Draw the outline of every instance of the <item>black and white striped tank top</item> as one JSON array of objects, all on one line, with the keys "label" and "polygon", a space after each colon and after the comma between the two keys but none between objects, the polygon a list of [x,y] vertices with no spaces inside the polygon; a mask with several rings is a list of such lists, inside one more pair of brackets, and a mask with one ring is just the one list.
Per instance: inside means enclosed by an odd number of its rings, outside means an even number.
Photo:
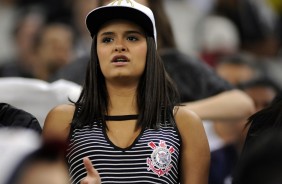
[{"label": "black and white striped tank top", "polygon": [[179,163],[181,139],[177,128],[172,126],[167,127],[163,126],[156,130],[152,129],[146,129],[142,131],[131,146],[125,149],[115,146],[109,139],[104,128],[99,127],[95,122],[93,127],[86,126],[80,129],[75,129],[71,130],[70,139],[70,143],[67,155],[67,159],[69,167],[69,171],[71,176],[72,184],[79,184],[81,179],[83,179],[86,175],[86,171],[83,164],[83,157],[88,156],[99,173],[103,184],[108,183],[112,184],[119,183],[132,183],[136,184],[140,183],[165,184],[175,184],[179,183]]}]

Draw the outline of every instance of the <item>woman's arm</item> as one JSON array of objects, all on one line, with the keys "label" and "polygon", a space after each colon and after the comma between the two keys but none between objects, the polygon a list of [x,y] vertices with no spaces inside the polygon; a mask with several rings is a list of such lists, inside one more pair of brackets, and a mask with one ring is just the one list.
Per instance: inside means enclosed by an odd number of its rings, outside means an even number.
[{"label": "woman's arm", "polygon": [[192,102],[185,103],[187,109],[189,109],[195,112],[199,115],[202,120],[223,120],[242,119],[247,117],[254,113],[255,109],[253,100],[245,93],[240,90],[235,89],[227,91],[226,91],[214,96],[206,98],[205,99]]},{"label": "woman's arm", "polygon": [[59,105],[51,110],[48,114],[45,120],[42,133],[43,139],[57,139],[67,141],[70,129],[70,124],[72,120],[75,108],[73,105]]},{"label": "woman's arm", "polygon": [[182,107],[180,107],[177,112],[175,116],[176,122],[182,139],[182,143],[181,158],[180,157],[181,165],[181,184],[207,184],[208,180],[210,160],[210,151],[207,138],[204,130],[203,125],[199,117],[194,113]]}]

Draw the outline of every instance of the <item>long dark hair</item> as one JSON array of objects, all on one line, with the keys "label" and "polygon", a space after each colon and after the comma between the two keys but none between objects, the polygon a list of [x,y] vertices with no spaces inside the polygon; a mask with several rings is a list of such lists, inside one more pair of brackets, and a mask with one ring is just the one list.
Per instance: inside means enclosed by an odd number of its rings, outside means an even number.
[{"label": "long dark hair", "polygon": [[[158,128],[161,122],[165,123],[168,121],[175,125],[173,114],[173,108],[179,101],[179,96],[177,90],[166,72],[162,61],[156,50],[156,45],[153,37],[147,35],[147,49],[146,66],[143,74],[140,79],[137,90],[137,104],[139,112],[137,123],[137,127],[148,128]],[[78,115],[73,122],[73,126],[80,127],[87,125],[91,126],[94,121],[96,121],[103,125],[105,121],[105,116],[108,112],[107,106],[108,108],[109,99],[108,92],[106,87],[105,80],[100,68],[97,53],[97,39],[94,35],[91,50],[91,58],[87,68],[85,80],[80,96],[77,102],[75,103],[78,108]]]},{"label": "long dark hair", "polygon": [[279,127],[281,130],[282,126],[282,92],[280,91],[278,91],[276,96],[273,100],[269,106],[255,113],[248,118],[248,125],[251,126],[249,131],[251,131],[252,136],[256,135],[270,128],[278,129]]},{"label": "long dark hair", "polygon": [[266,132],[273,130],[282,130],[282,92],[280,91],[273,100],[271,104],[267,107],[255,113],[249,117],[247,123],[246,127],[250,126],[249,127],[247,134],[242,152],[242,155],[249,151],[250,147],[256,142],[258,138],[263,136]]}]

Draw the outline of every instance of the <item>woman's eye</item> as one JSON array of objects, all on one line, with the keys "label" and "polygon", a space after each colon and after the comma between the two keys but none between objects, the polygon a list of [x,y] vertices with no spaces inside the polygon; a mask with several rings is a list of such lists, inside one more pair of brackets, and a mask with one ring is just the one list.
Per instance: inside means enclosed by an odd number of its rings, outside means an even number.
[{"label": "woman's eye", "polygon": [[107,37],[105,38],[103,38],[102,41],[104,43],[108,43],[112,41],[114,39]]},{"label": "woman's eye", "polygon": [[129,36],[127,39],[131,41],[137,41],[139,39],[137,37],[133,36]]}]

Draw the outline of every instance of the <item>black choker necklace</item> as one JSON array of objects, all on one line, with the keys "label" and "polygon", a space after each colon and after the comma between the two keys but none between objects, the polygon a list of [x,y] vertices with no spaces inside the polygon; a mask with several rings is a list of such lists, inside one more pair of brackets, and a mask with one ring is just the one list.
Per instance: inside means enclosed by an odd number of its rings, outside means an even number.
[{"label": "black choker necklace", "polygon": [[130,120],[134,120],[138,119],[138,115],[121,115],[111,116],[105,115],[105,120],[108,121],[123,121]]}]

